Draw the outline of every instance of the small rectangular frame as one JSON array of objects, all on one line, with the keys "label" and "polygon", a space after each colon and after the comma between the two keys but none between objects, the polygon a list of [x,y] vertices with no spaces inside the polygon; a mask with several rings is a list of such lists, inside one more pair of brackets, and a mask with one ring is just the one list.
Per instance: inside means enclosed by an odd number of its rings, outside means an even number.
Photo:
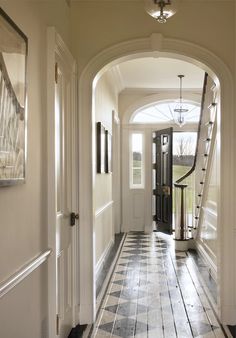
[{"label": "small rectangular frame", "polygon": [[103,126],[101,122],[97,122],[97,173],[105,173],[105,135],[106,131],[104,126]]},{"label": "small rectangular frame", "polygon": [[107,173],[111,173],[112,171],[112,136],[107,129],[105,132],[105,172]]}]

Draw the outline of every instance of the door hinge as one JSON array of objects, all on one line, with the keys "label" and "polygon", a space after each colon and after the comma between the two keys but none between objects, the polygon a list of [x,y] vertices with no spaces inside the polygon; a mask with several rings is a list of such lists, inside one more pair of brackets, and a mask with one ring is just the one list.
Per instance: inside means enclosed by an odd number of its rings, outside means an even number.
[{"label": "door hinge", "polygon": [[59,315],[58,313],[56,316],[56,335],[59,335],[59,326],[60,322]]},{"label": "door hinge", "polygon": [[58,81],[58,64],[56,61],[55,66],[55,82],[57,85]]}]

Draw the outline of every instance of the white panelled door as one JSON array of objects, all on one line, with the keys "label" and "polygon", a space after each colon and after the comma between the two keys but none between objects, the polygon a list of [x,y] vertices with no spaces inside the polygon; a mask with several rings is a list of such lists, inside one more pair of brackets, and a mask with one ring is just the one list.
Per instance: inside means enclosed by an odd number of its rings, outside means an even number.
[{"label": "white panelled door", "polygon": [[72,204],[73,196],[73,158],[72,154],[73,146],[73,134],[72,129],[73,117],[71,113],[73,110],[71,106],[72,102],[71,97],[71,76],[67,73],[67,69],[59,59],[56,60],[55,83],[55,154],[56,176],[56,267],[57,309],[57,335],[62,338],[68,337],[73,324],[73,319],[72,296],[73,292],[72,263],[72,237],[71,214],[73,206]]},{"label": "white panelled door", "polygon": [[122,130],[122,231],[126,232],[131,231],[144,231],[148,233],[153,231],[152,218],[152,158],[151,159],[152,153],[151,151],[152,147],[152,130],[149,126],[148,128],[128,126],[123,125]]}]

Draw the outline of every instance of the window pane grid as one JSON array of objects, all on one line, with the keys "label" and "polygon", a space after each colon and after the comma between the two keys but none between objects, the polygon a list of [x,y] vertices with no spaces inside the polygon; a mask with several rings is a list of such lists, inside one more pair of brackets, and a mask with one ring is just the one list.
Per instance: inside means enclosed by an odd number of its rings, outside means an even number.
[{"label": "window pane grid", "polygon": [[[173,101],[171,102],[158,103],[152,106],[150,106],[139,111],[135,114],[130,122],[133,123],[171,123],[175,124],[176,116],[175,110],[177,103]],[[200,105],[196,103],[184,101],[184,108],[189,110],[184,115],[184,119],[185,117],[186,122],[198,123],[200,116]]]}]

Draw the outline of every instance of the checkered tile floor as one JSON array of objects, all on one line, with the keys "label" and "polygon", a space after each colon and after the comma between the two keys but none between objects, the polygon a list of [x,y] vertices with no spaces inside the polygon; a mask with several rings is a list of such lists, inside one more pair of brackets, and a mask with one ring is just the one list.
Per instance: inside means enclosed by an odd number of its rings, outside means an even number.
[{"label": "checkered tile floor", "polygon": [[113,275],[103,302],[91,337],[102,338],[109,337],[118,338],[122,337],[151,338],[170,338],[174,337],[183,338],[197,337],[206,338],[219,338],[227,337],[216,318],[206,297],[198,277],[197,271],[192,259],[182,252],[176,252],[173,247],[173,243],[166,236],[155,233],[148,235],[138,232],[132,232],[127,235]]}]

